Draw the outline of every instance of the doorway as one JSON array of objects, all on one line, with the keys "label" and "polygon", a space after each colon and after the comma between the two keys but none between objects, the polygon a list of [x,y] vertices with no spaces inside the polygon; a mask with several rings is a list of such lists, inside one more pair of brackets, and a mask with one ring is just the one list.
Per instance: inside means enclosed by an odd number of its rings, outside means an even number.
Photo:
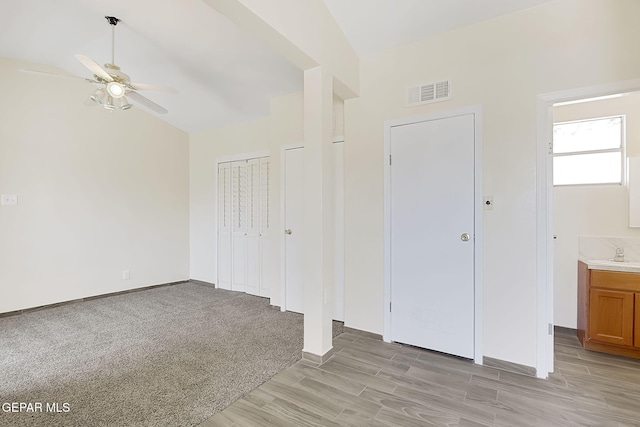
[{"label": "doorway", "polygon": [[476,107],[467,109],[387,122],[385,128],[385,341],[396,341],[481,361],[481,268],[482,236],[481,179],[482,175],[481,110]]},{"label": "doorway", "polygon": [[536,368],[536,375],[540,378],[547,378],[549,373],[554,372],[554,333],[553,335],[555,301],[554,296],[554,195],[551,151],[549,142],[553,140],[553,105],[572,103],[580,100],[610,97],[617,94],[635,92],[640,91],[640,79],[635,79],[609,84],[545,94],[537,96],[538,142],[537,183],[538,193],[537,208],[537,263],[538,326]]},{"label": "doorway", "polygon": [[[281,272],[283,279],[283,285],[281,295],[281,306],[283,310],[304,313],[303,282],[302,258],[303,244],[301,233],[304,210],[303,202],[304,190],[304,149],[301,145],[283,148],[282,161],[282,190],[283,234],[282,265]],[[334,179],[335,239],[334,255],[335,263],[333,315],[334,320],[344,321],[344,153],[344,140],[340,139],[333,142]]]}]

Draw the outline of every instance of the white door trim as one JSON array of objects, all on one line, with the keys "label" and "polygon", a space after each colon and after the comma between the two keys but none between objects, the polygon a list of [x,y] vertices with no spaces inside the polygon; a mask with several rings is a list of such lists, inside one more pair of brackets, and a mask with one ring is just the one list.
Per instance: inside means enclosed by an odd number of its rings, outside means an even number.
[{"label": "white door trim", "polygon": [[604,97],[616,94],[640,91],[640,79],[633,79],[624,81],[537,95],[537,210],[536,217],[537,223],[536,242],[537,298],[538,302],[537,313],[537,341],[536,370],[538,378],[547,378],[549,373],[554,371],[554,347],[553,334],[554,286],[553,277],[554,273],[553,258],[553,200],[552,159],[549,153],[549,145],[551,141],[553,121],[552,108],[554,104],[592,98]]},{"label": "white door trim", "polygon": [[475,230],[474,251],[474,358],[475,364],[482,364],[482,302],[483,252],[483,210],[482,206],[483,198],[483,174],[482,107],[479,105],[466,108],[386,121],[384,125],[384,261],[384,311],[383,339],[387,342],[391,341],[390,331],[391,319],[390,311],[391,277],[390,265],[391,261],[390,192],[391,188],[389,159],[392,127],[471,114],[475,115],[475,142],[474,157],[475,175],[474,226]]},{"label": "white door trim", "polygon": [[280,177],[280,233],[280,275],[281,279],[280,294],[280,310],[284,312],[286,309],[286,243],[284,231],[286,227],[285,218],[286,195],[285,191],[286,167],[286,150],[304,148],[304,144],[300,143],[281,146]]},{"label": "white door trim", "polygon": [[246,153],[242,153],[222,156],[216,158],[216,166],[220,163],[224,163],[236,161],[250,160],[258,158],[270,157],[270,150],[262,150],[264,151],[259,151]]}]

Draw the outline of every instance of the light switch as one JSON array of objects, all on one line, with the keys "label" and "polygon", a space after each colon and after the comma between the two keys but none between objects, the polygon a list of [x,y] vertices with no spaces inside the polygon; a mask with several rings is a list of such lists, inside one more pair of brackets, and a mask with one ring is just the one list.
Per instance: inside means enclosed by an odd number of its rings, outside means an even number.
[{"label": "light switch", "polygon": [[1,197],[1,202],[2,206],[17,206],[18,202],[17,201],[17,195],[5,194],[4,193]]}]

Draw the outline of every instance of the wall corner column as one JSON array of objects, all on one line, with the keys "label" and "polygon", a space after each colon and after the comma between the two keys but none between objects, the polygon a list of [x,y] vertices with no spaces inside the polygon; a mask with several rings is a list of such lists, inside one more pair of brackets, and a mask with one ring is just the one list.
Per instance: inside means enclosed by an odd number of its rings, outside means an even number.
[{"label": "wall corner column", "polygon": [[333,186],[334,172],[332,144],[333,122],[333,78],[322,66],[304,71],[304,142],[305,216],[303,224],[304,242],[303,264],[304,268],[304,344],[303,355],[309,354],[321,357],[330,354],[332,347],[332,323],[334,275],[334,206]]}]

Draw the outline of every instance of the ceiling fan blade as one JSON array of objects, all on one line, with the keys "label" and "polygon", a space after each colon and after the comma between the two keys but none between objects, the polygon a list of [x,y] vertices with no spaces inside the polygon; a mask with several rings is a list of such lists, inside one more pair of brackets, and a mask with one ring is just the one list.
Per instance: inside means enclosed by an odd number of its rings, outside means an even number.
[{"label": "ceiling fan blade", "polygon": [[99,77],[108,82],[114,81],[114,79],[101,67],[94,61],[87,57],[79,54],[75,54],[76,58],[95,75]]},{"label": "ceiling fan blade", "polygon": [[131,99],[145,107],[157,113],[161,114],[165,114],[169,111],[164,108],[145,97],[141,95],[136,92],[131,91],[126,93],[130,100]]},{"label": "ceiling fan blade", "polygon": [[57,73],[54,73],[36,70],[28,69],[19,69],[19,71],[30,74],[41,75],[52,77],[59,77],[71,79],[78,79],[86,81],[92,83],[98,83],[97,81],[90,79],[73,75]]},{"label": "ceiling fan blade", "polygon": [[136,83],[132,82],[128,84],[132,89],[136,90],[140,90],[160,92],[175,94],[179,93],[177,90],[169,87],[142,83]]}]

